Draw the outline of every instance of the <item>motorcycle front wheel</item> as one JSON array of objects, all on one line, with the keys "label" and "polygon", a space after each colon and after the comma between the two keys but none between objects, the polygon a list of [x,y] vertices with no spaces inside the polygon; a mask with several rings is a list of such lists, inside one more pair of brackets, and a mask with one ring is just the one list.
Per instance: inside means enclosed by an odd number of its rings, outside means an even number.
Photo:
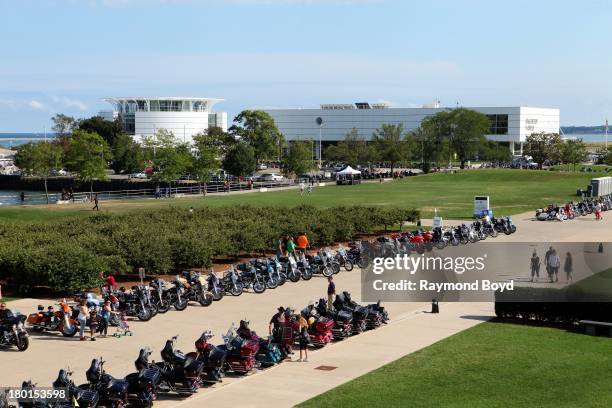
[{"label": "motorcycle front wheel", "polygon": [[292,271],[292,273],[288,275],[289,280],[294,283],[299,281],[301,277],[300,274],[294,271]]},{"label": "motorcycle front wheel", "polygon": [[347,259],[344,263],[344,265],[343,265],[346,271],[352,271],[354,267],[353,262]]},{"label": "motorcycle front wheel", "polygon": [[212,297],[214,301],[218,301],[222,299],[224,295],[223,291],[219,288],[215,289],[216,290],[211,291]]},{"label": "motorcycle front wheel", "polygon": [[303,280],[309,280],[312,278],[313,274],[311,270],[305,270],[301,271],[301,276]]},{"label": "motorcycle front wheel", "polygon": [[328,277],[332,276],[334,272],[333,271],[330,267],[326,266],[324,266],[322,270],[322,275],[326,277]]},{"label": "motorcycle front wheel", "polygon": [[234,296],[240,296],[243,292],[244,289],[242,284],[240,283],[238,283],[230,289],[230,294]]},{"label": "motorcycle front wheel", "polygon": [[28,349],[29,345],[29,339],[25,333],[21,333],[17,336],[16,343],[17,349],[20,351],[24,351]]},{"label": "motorcycle front wheel", "polygon": [[169,310],[170,306],[169,302],[165,300],[163,300],[159,302],[161,303],[156,304],[157,309],[158,313],[165,313]]},{"label": "motorcycle front wheel", "polygon": [[76,334],[78,330],[75,324],[72,324],[68,327],[64,325],[61,331],[63,336],[66,337],[72,337]]},{"label": "motorcycle front wheel", "polygon": [[180,300],[182,301],[177,300],[173,305],[174,308],[178,311],[182,311],[186,309],[188,304],[188,301],[185,299]]},{"label": "motorcycle front wheel", "polygon": [[358,260],[357,265],[362,269],[367,267],[369,263],[367,258],[363,257],[362,257]]},{"label": "motorcycle front wheel", "polygon": [[142,321],[149,321],[152,317],[152,313],[150,309],[146,307],[143,309],[139,310],[137,314],[137,318]]},{"label": "motorcycle front wheel", "polygon": [[206,307],[212,304],[214,298],[212,293],[206,292],[207,293],[203,293],[199,298],[199,301],[200,305]]},{"label": "motorcycle front wheel", "polygon": [[276,278],[271,278],[266,281],[266,287],[269,289],[273,289],[277,288],[279,284]]},{"label": "motorcycle front wheel", "polygon": [[254,292],[258,294],[263,293],[266,289],[266,285],[261,282],[258,281],[253,283],[253,288]]},{"label": "motorcycle front wheel", "polygon": [[340,272],[340,264],[338,262],[334,261],[332,262],[331,263],[331,267],[333,271],[334,274],[336,274]]}]

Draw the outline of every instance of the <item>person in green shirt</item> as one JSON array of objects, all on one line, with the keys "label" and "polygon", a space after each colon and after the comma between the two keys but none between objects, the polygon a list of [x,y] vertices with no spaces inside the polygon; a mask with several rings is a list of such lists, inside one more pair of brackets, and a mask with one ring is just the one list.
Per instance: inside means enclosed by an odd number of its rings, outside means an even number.
[{"label": "person in green shirt", "polygon": [[294,256],[295,258],[295,250],[296,246],[291,236],[288,236],[286,246],[287,256]]}]

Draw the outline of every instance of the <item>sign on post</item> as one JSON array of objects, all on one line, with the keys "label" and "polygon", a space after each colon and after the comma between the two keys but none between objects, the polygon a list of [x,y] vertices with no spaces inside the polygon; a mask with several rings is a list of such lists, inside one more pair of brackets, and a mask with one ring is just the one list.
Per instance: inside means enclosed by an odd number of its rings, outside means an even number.
[{"label": "sign on post", "polygon": [[474,199],[474,217],[480,218],[481,217],[487,212],[489,211],[489,196],[475,196]]},{"label": "sign on post", "polygon": [[141,268],[138,268],[138,274],[141,281],[141,284],[144,284],[145,274],[145,269],[143,267],[139,267]]},{"label": "sign on post", "polygon": [[443,228],[443,218],[438,216],[435,216],[433,219],[432,228]]}]

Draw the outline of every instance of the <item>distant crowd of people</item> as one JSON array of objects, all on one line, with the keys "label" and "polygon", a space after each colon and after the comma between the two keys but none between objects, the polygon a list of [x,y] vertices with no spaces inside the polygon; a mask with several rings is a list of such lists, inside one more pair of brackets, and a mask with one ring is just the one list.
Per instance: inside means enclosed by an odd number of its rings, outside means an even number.
[{"label": "distant crowd of people", "polygon": [[[550,283],[554,283],[559,282],[559,272],[561,265],[561,259],[556,250],[551,245],[544,255],[544,264],[546,271],[547,277]],[[540,276],[541,261],[536,250],[534,250],[530,261],[531,277],[531,282],[536,282],[539,280]],[[569,283],[573,281],[573,260],[570,252],[566,252],[565,259],[563,263],[563,270],[566,275],[566,283]]]}]

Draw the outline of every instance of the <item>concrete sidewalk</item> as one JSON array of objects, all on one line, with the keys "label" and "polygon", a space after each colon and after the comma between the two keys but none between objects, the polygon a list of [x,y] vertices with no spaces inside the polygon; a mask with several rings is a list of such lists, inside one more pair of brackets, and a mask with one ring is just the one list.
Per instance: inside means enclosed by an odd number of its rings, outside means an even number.
[{"label": "concrete sidewalk", "polygon": [[[425,313],[430,305],[422,304],[414,304],[414,309],[393,317],[391,323],[378,329],[335,343],[324,348],[310,353],[308,362],[287,362],[266,371],[237,380],[230,384],[200,391],[200,393],[182,401],[158,401],[155,406],[168,407],[221,407],[225,406],[240,407],[290,407],[324,392],[447,337],[473,326],[492,317],[494,313],[492,303],[454,303],[441,305],[441,314]],[[316,369],[321,366],[335,367],[330,372]]]}]

